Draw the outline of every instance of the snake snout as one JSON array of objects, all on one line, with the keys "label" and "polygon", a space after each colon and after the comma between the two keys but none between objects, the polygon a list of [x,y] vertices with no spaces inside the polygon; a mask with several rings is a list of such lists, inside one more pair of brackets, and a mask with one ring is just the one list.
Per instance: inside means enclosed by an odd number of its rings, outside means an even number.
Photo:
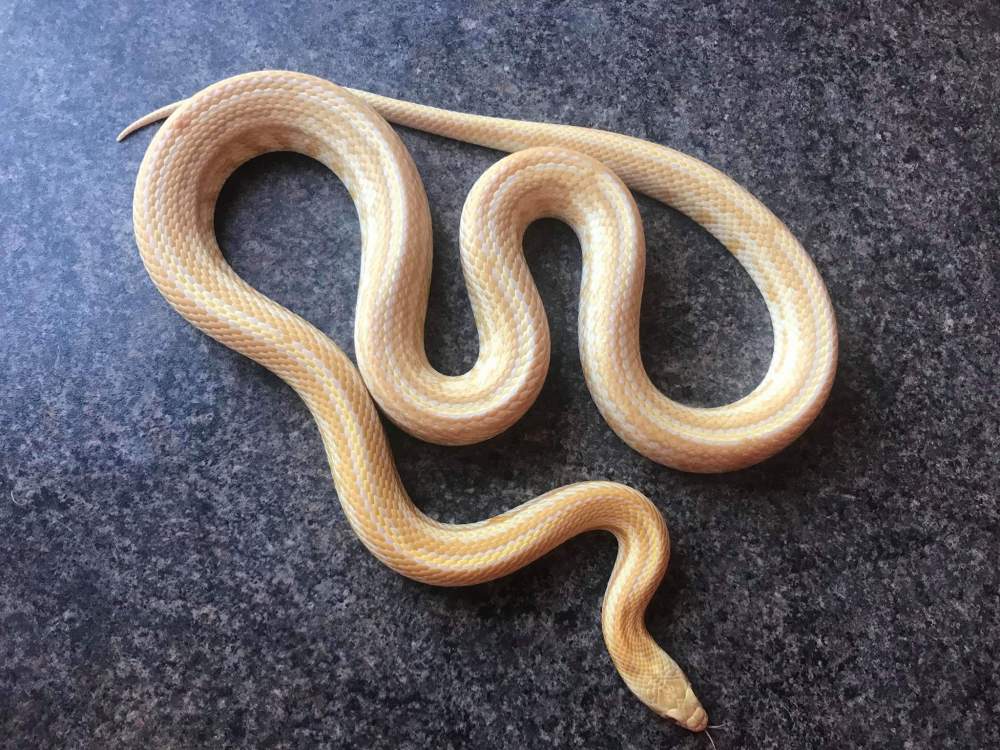
[{"label": "snake snout", "polygon": [[699,704],[693,712],[685,719],[672,716],[667,716],[684,728],[693,732],[702,732],[707,728],[708,720],[707,712]]}]

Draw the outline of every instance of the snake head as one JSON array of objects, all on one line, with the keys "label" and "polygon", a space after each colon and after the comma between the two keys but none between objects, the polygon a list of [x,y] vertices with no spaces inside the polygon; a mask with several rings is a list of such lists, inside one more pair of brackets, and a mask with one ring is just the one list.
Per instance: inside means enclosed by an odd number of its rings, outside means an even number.
[{"label": "snake head", "polygon": [[700,732],[706,730],[708,723],[708,717],[687,678],[673,660],[665,653],[657,649],[641,662],[641,668],[635,672],[622,674],[627,684],[637,697],[657,714],[673,721],[683,728],[693,732]]},{"label": "snake head", "polygon": [[706,729],[708,722],[707,713],[689,685],[687,685],[685,693],[679,704],[662,712],[661,715],[674,721],[682,727],[693,732],[700,732]]}]

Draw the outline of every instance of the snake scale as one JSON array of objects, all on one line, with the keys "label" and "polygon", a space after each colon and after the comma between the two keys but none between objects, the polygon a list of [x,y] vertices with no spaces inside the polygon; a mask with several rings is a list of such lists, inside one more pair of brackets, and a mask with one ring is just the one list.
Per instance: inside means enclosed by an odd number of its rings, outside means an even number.
[{"label": "snake scale", "polygon": [[[262,71],[231,77],[136,121],[118,137],[165,118],[147,149],[135,185],[133,215],[136,240],[149,276],[172,307],[203,332],[270,369],[299,393],[318,425],[341,505],[352,528],[372,554],[403,576],[440,586],[472,585],[510,574],[581,532],[598,529],[614,534],[620,547],[602,606],[603,635],[612,660],[628,687],[652,710],[695,732],[706,728],[707,716],[682,670],[651,638],[644,625],[645,609],[666,571],[670,545],[666,523],[650,499],[616,482],[589,481],[558,488],[496,517],[470,524],[440,523],[417,510],[401,483],[373,400],[392,421],[422,439],[447,445],[484,441],[511,426],[535,401],[548,369],[550,345],[546,314],[522,253],[522,232],[539,217],[557,218],[569,224],[578,236],[583,256],[578,346],[587,384],[606,423],[630,446],[653,461],[688,472],[721,472],[749,466],[780,451],[810,424],[828,396],[837,362],[836,323],[825,286],[801,245],[769,210],[730,178],[695,158],[634,138],[598,130],[455,113],[340,87],[323,79],[293,72]],[[646,242],[631,188],[685,213],[716,237],[747,270],[767,303],[774,335],[772,362],[762,382],[747,396],[725,407],[695,408],[674,402],[653,386],[641,362],[638,328]],[[213,223],[216,198],[229,175],[247,160],[270,151],[298,151],[326,165],[345,183],[357,208],[362,230],[362,255],[355,327],[357,367],[323,332],[252,288],[229,267],[216,242]],[[460,225],[461,259],[479,337],[479,356],[471,370],[457,377],[439,373],[428,363],[423,340],[431,270],[431,222],[426,196],[412,159],[388,122],[511,153],[482,174],[467,198]]]}]

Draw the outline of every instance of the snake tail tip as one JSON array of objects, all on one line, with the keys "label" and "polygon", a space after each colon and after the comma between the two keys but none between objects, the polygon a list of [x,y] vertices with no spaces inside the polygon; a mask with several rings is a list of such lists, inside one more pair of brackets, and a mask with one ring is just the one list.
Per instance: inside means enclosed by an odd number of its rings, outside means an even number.
[{"label": "snake tail tip", "polygon": [[124,128],[116,137],[116,142],[120,142],[136,131],[149,125],[167,118],[187,100],[182,100],[164,106],[139,118]]}]

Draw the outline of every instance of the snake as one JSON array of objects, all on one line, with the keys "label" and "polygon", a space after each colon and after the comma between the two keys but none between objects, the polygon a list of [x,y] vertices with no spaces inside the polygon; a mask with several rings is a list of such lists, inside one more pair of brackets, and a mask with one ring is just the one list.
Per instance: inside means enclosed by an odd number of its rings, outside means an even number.
[{"label": "snake", "polygon": [[[164,119],[142,158],[134,190],[133,229],[145,270],[170,306],[205,334],[269,369],[298,393],[318,426],[337,496],[352,530],[378,560],[409,579],[437,586],[467,586],[494,580],[522,568],[577,534],[598,529],[614,534],[619,548],[600,611],[603,636],[610,658],[627,687],[654,712],[696,733],[707,728],[708,716],[680,666],[656,643],[644,624],[647,605],[666,573],[670,550],[669,530],[656,504],[635,489],[609,481],[587,481],[556,488],[495,517],[472,523],[444,523],[425,514],[412,502],[398,474],[378,410],[402,429],[426,441],[448,445],[471,444],[497,435],[517,421],[534,403],[549,369],[550,343],[547,316],[523,254],[523,233],[540,217],[568,223],[580,241],[582,265],[578,329],[580,359],[589,391],[609,427],[637,452],[665,466],[688,472],[726,472],[756,464],[783,449],[810,425],[828,397],[836,367],[838,333],[830,298],[814,263],[787,227],[745,189],[717,169],[679,151],[621,134],[577,126],[522,121],[454,112],[339,86],[327,80],[298,72],[267,70],[230,77],[138,119],[118,137]],[[748,273],[766,302],[774,337],[770,367],[757,387],[736,402],[712,408],[685,405],[670,399],[652,383],[641,361],[638,320],[644,280],[645,241],[634,190],[691,217],[726,247]],[[356,364],[321,330],[248,285],[227,263],[215,236],[215,204],[225,181],[240,165],[266,152],[293,151],[320,161],[341,179],[354,202],[361,226],[361,263],[354,328]],[[429,204],[415,164],[390,123],[508,153],[482,174],[467,196],[460,222],[461,264],[478,334],[478,359],[464,375],[442,374],[430,364],[423,344],[433,254]]]}]

